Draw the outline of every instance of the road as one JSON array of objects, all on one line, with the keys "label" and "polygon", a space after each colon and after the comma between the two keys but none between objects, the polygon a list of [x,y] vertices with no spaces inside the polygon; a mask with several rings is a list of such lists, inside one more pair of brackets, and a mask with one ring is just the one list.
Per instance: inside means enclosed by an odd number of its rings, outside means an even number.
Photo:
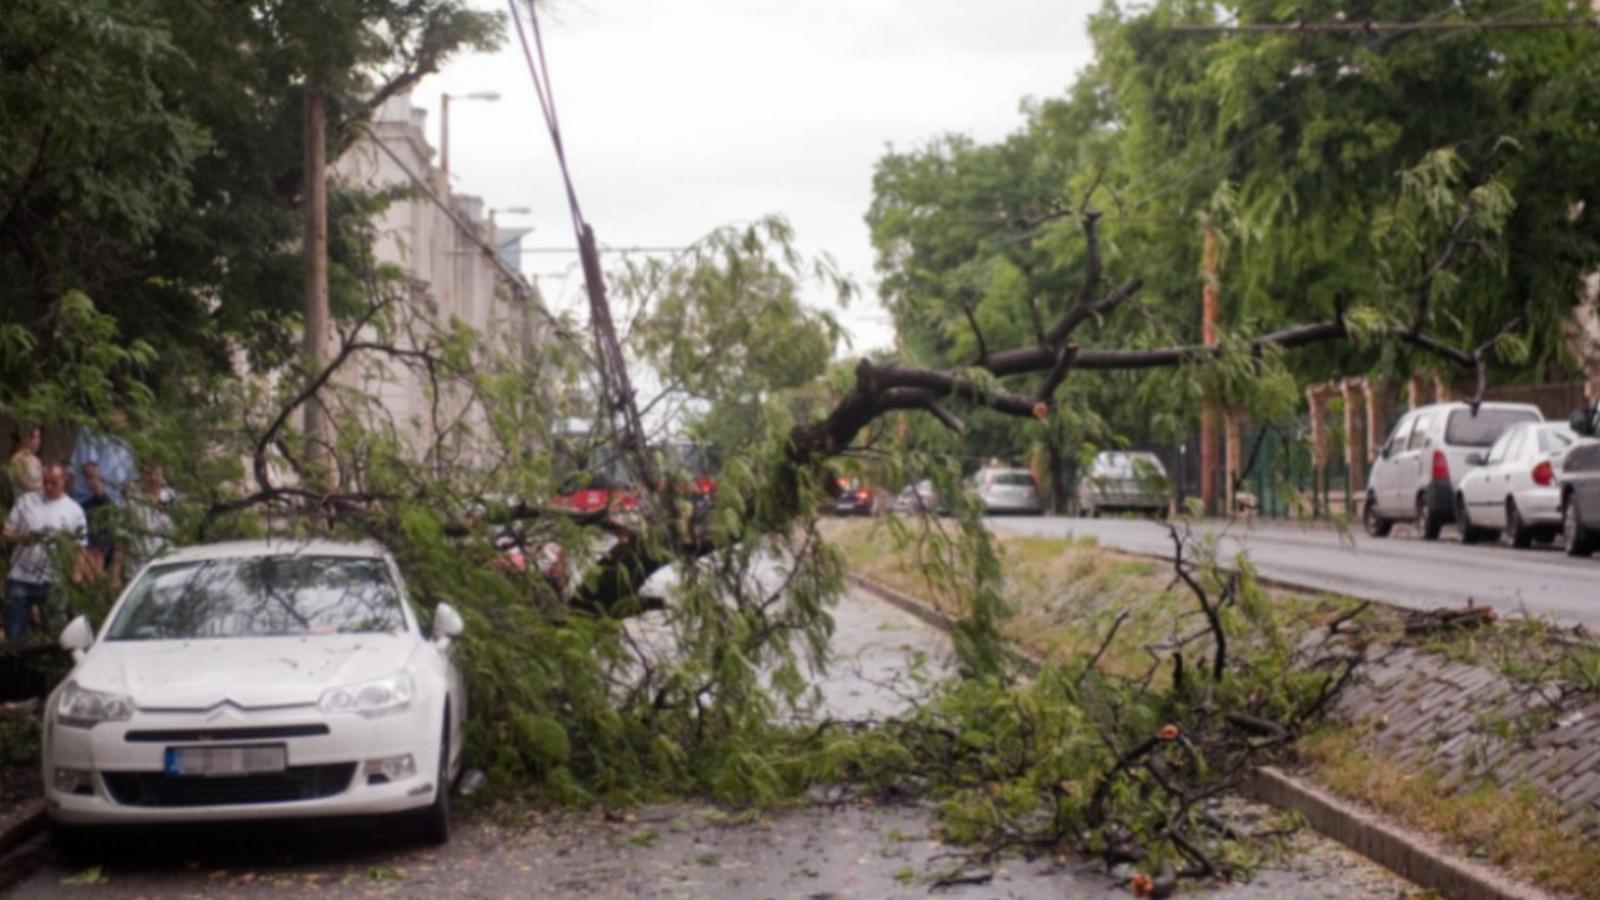
[{"label": "road", "polygon": [[[1487,604],[1508,615],[1523,613],[1600,630],[1600,560],[1568,558],[1557,546],[1517,550],[1496,544],[1462,545],[1451,535],[1432,543],[1413,537],[1405,525],[1397,525],[1391,537],[1379,539],[1355,531],[1343,536],[1328,526],[1301,526],[1283,522],[1227,523],[1210,521],[1196,524],[1196,532],[1219,535],[1219,549],[1228,558],[1244,551],[1263,577],[1317,590],[1325,590],[1410,608],[1431,608],[1444,605]],[[1017,518],[992,518],[990,522],[999,529],[1025,534],[1094,537],[1102,546],[1171,558],[1173,545],[1165,524],[1141,519]]]},{"label": "road", "polygon": [[[833,898],[928,897],[932,877],[952,869],[951,848],[939,842],[931,803],[883,805],[848,801],[813,804],[752,815],[699,803],[663,804],[620,813],[483,808],[459,822],[453,842],[440,850],[420,849],[373,825],[259,826],[154,829],[104,842],[99,859],[72,863],[55,858],[12,890],[14,898],[202,896],[209,897],[454,897]],[[924,657],[929,675],[948,671],[949,646],[944,636],[899,610],[864,595],[848,595],[836,608],[835,663],[822,683],[822,716],[893,715],[919,687],[905,677],[913,657]],[[1290,862],[1261,871],[1253,881],[1197,894],[1222,900],[1347,900],[1412,897],[1410,884],[1310,832],[1295,835]],[[1040,898],[1075,897],[1123,900],[1131,895],[1100,868],[1082,859],[1003,860],[990,882],[941,891],[940,896]]]}]

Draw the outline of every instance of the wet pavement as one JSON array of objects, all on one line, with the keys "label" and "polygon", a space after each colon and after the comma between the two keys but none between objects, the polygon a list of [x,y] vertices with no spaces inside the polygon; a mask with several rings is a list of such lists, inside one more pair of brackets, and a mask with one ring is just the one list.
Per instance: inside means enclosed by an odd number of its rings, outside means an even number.
[{"label": "wet pavement", "polygon": [[[1461,544],[1453,527],[1447,527],[1441,541],[1421,541],[1407,523],[1398,523],[1389,538],[1372,538],[1361,532],[1359,523],[1346,534],[1325,525],[1303,525],[1273,520],[1226,522],[1208,520],[1196,524],[1196,533],[1216,536],[1221,554],[1228,559],[1243,551],[1262,576],[1289,584],[1415,609],[1473,604],[1494,606],[1500,614],[1545,617],[1562,624],[1600,628],[1600,561],[1567,557],[1557,544],[1515,550],[1495,543]],[[989,519],[997,529],[1017,534],[1057,537],[1093,537],[1103,546],[1170,559],[1174,547],[1165,523],[1129,518],[1010,517]]]},{"label": "wet pavement", "polygon": [[[520,813],[515,821],[482,812],[459,823],[454,841],[439,850],[421,850],[387,825],[241,826],[148,830],[106,842],[95,863],[55,859],[11,891],[13,897],[259,897],[263,896],[416,897],[868,898],[930,895],[937,879],[960,870],[960,852],[937,841],[934,810],[920,804],[882,806],[850,801],[750,813],[693,803],[647,807],[622,813]],[[834,670],[821,684],[824,714],[841,718],[893,714],[923,689],[905,674],[919,658],[931,676],[947,670],[949,649],[943,636],[902,612],[865,595],[850,595],[838,605]],[[1302,832],[1293,836],[1283,865],[1263,869],[1252,882],[1205,891],[1202,896],[1223,898],[1351,898],[1412,896],[1410,884],[1314,835]],[[1003,860],[994,870],[961,870],[988,880],[936,889],[940,896],[987,898],[1129,897],[1129,893],[1099,866],[1083,859]],[[1247,808],[1243,814],[1265,829],[1276,821],[1269,811]]]}]

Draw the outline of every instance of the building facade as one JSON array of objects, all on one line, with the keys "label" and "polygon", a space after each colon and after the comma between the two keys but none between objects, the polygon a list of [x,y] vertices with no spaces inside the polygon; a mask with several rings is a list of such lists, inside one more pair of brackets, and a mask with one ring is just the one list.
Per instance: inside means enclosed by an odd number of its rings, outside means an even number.
[{"label": "building facade", "polygon": [[[481,197],[455,193],[435,161],[436,153],[425,137],[426,111],[412,106],[409,93],[393,96],[377,111],[368,133],[330,167],[332,176],[350,187],[370,192],[409,189],[374,219],[376,262],[400,268],[408,283],[402,320],[412,324],[411,342],[423,343],[429,330],[466,324],[485,340],[485,353],[529,354],[536,339],[538,296],[507,260],[516,260],[516,234],[499,233]],[[424,455],[456,435],[484,426],[483,417],[464,396],[435,396],[431,384],[415,365],[369,353],[344,384],[374,400],[410,448]]]}]

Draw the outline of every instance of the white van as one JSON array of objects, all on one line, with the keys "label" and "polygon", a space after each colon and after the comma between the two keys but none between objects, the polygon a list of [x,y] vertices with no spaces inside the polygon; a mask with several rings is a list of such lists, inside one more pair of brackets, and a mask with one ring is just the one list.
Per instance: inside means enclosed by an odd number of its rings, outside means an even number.
[{"label": "white van", "polygon": [[1453,521],[1456,487],[1471,466],[1467,458],[1492,446],[1507,429],[1520,423],[1544,421],[1539,408],[1526,404],[1484,402],[1475,414],[1466,402],[1432,404],[1409,411],[1399,419],[1369,473],[1363,516],[1366,533],[1375,537],[1387,536],[1396,520],[1411,520],[1425,539],[1437,539],[1444,525]]}]

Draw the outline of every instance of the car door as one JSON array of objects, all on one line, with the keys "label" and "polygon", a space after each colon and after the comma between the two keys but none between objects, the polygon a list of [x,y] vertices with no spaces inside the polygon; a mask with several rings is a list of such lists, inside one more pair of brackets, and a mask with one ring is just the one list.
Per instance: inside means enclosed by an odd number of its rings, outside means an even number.
[{"label": "car door", "polygon": [[1504,499],[1509,488],[1509,481],[1525,444],[1526,428],[1513,428],[1499,438],[1490,448],[1482,471],[1472,478],[1463,494],[1470,507],[1473,521],[1478,524],[1495,527],[1505,527]]},{"label": "car door", "polygon": [[1416,417],[1414,413],[1407,413],[1397,422],[1374,463],[1371,478],[1371,490],[1377,502],[1377,510],[1382,515],[1393,517],[1404,513],[1395,509],[1395,498],[1398,480],[1397,471],[1399,461],[1397,457],[1403,450]]},{"label": "car door", "polygon": [[1392,515],[1404,517],[1415,512],[1417,495],[1431,477],[1431,459],[1429,455],[1431,432],[1437,414],[1433,411],[1422,411],[1417,414],[1404,448],[1397,456],[1395,465],[1396,481],[1391,498]]}]

